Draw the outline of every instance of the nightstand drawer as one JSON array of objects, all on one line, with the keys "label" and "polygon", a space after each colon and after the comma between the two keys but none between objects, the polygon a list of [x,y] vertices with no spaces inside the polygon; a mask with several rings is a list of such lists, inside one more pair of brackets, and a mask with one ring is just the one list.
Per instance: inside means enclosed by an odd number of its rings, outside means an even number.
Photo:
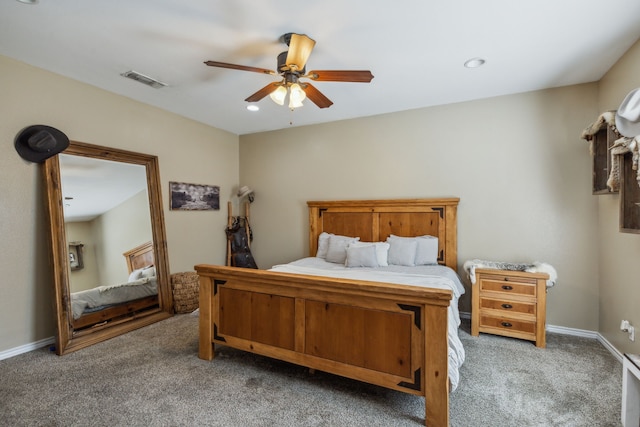
[{"label": "nightstand drawer", "polygon": [[536,321],[530,321],[511,319],[503,317],[497,317],[480,315],[480,327],[483,328],[487,327],[489,328],[493,328],[505,331],[515,331],[530,334],[536,334]]},{"label": "nightstand drawer", "polygon": [[506,314],[511,313],[527,314],[530,315],[535,316],[536,312],[536,304],[533,302],[510,301],[502,299],[497,299],[482,297],[480,299],[480,309],[483,310],[487,309],[492,310],[498,310]]},{"label": "nightstand drawer", "polygon": [[517,280],[506,276],[484,276],[480,282],[480,292],[499,292],[507,294],[535,297],[536,295],[536,284],[535,280],[526,281],[519,278]]}]

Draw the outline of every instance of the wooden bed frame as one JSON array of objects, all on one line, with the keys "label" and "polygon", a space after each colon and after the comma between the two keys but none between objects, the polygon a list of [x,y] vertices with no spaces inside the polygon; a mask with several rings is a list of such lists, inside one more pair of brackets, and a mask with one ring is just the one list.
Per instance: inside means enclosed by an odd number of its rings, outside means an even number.
[{"label": "wooden bed frame", "polygon": [[[72,327],[77,330],[121,318],[145,309],[159,305],[158,295],[153,295],[102,309],[98,311],[84,314],[77,319],[71,319]],[[155,259],[153,249],[153,243],[149,241],[122,254],[126,260],[129,274],[137,269],[146,267],[155,264]]]},{"label": "wooden bed frame", "polygon": [[[452,291],[375,282],[331,278],[209,265],[195,265],[200,278],[199,358],[207,360],[214,359],[215,344],[224,345],[400,391],[425,397],[426,412],[425,423],[429,426],[447,426],[449,422],[449,401],[447,312],[452,296]],[[457,270],[457,212],[458,198],[430,199],[308,202],[310,255],[316,253],[319,234],[323,232],[360,237],[362,241],[383,241],[391,234],[403,236],[433,235],[439,237],[439,262]]]}]

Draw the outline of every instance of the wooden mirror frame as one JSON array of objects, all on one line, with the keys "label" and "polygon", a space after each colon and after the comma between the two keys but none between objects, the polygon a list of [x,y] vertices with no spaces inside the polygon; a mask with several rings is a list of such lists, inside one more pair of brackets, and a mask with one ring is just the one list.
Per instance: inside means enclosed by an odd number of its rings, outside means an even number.
[{"label": "wooden mirror frame", "polygon": [[56,324],[56,354],[61,355],[69,353],[167,318],[173,316],[173,304],[171,292],[163,208],[157,156],[143,154],[79,142],[73,140],[63,154],[141,165],[146,167],[147,184],[157,279],[159,306],[130,316],[87,329],[74,330],[72,326],[67,249],[68,242],[66,238],[63,208],[63,197],[58,154],[46,160],[43,165],[46,195],[46,200],[50,229],[51,256],[54,278],[54,301]]}]

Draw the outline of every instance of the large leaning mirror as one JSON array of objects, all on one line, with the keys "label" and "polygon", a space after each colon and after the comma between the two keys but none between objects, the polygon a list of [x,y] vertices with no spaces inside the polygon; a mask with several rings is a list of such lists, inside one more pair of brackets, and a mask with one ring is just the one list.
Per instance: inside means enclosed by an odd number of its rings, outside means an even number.
[{"label": "large leaning mirror", "polygon": [[43,168],[45,178],[55,290],[55,312],[57,325],[56,353],[62,355],[164,319],[172,315],[172,300],[157,157],[138,153],[72,141],[64,152],[46,160]]}]

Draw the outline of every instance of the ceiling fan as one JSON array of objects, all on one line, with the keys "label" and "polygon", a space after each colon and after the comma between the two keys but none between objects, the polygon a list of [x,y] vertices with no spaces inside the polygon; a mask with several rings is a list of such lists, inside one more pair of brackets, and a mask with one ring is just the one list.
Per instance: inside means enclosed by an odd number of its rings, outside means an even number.
[{"label": "ceiling fan", "polygon": [[270,83],[244,100],[248,102],[256,102],[268,95],[279,105],[284,105],[285,98],[289,93],[289,108],[293,109],[302,106],[303,99],[308,98],[320,108],[328,108],[334,103],[308,82],[300,81],[300,79],[309,79],[315,81],[354,82],[369,83],[374,77],[369,70],[317,70],[306,72],[306,63],[316,42],[305,34],[286,33],[280,39],[289,46],[289,50],[279,54],[277,60],[277,71],[256,67],[246,66],[214,61],[205,61],[204,63],[209,66],[254,72],[272,75],[279,75],[283,78],[277,82]]}]

